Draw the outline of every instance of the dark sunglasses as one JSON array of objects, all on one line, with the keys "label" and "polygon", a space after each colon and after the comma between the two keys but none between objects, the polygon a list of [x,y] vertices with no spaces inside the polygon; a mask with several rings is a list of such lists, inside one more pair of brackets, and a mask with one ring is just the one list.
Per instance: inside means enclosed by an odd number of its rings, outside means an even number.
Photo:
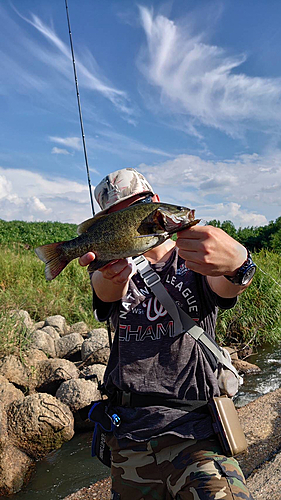
[{"label": "dark sunglasses", "polygon": [[131,206],[136,204],[145,203],[151,203],[152,201],[152,195],[149,195],[144,198],[136,200],[135,202],[130,205]]}]

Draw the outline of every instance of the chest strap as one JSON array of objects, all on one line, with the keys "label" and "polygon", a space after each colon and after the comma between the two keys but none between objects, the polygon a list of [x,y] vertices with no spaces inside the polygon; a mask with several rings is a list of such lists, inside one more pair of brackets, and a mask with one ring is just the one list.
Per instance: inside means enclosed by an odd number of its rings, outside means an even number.
[{"label": "chest strap", "polygon": [[179,308],[171,297],[162,283],[159,276],[151,267],[147,259],[143,255],[133,258],[138,271],[145,283],[152,291],[174,321],[174,330],[177,335],[181,333],[186,332],[196,341],[204,346],[210,352],[215,356],[216,360],[220,362],[223,366],[231,371],[239,379],[241,379],[236,369],[228,359],[224,356],[223,351],[210,335],[209,335],[200,327],[194,321],[186,312]]}]

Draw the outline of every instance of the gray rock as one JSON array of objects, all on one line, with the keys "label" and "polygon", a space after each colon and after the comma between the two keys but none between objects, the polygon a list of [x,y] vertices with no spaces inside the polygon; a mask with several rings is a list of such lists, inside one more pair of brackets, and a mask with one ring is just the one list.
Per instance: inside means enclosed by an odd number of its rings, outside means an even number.
[{"label": "gray rock", "polygon": [[32,342],[31,347],[34,348],[41,350],[48,356],[52,357],[52,358],[56,357],[55,342],[53,338],[47,333],[41,330],[37,330],[32,333],[31,340]]},{"label": "gray rock", "polygon": [[88,336],[89,330],[89,329],[86,323],[82,321],[71,325],[69,328],[69,332],[67,333],[78,333],[83,336],[83,337]]},{"label": "gray rock", "polygon": [[26,453],[32,458],[37,459],[41,458],[53,450],[60,448],[63,443],[71,439],[74,433],[74,421],[73,416],[69,408],[56,398],[48,394],[39,393],[26,396],[23,401],[12,403],[7,410],[7,426],[10,443]]},{"label": "gray rock", "polygon": [[28,330],[32,330],[33,328],[33,322],[28,312],[24,310],[12,310],[11,312],[11,316],[17,323],[22,325],[22,326]]},{"label": "gray rock", "polygon": [[35,466],[35,461],[25,453],[9,443],[9,440],[6,440],[5,445],[2,447],[0,457],[0,496],[12,495],[20,491],[29,478],[31,472]]},{"label": "gray rock", "polygon": [[45,324],[45,321],[38,321],[40,322],[36,322],[33,326],[33,330],[38,330],[43,328]]},{"label": "gray rock", "polygon": [[107,364],[109,358],[110,352],[108,342],[107,333],[105,329],[98,330],[94,330],[90,333],[90,337],[84,341],[82,346],[81,353],[81,358],[85,365],[96,364]]},{"label": "gray rock", "polygon": [[24,399],[24,395],[21,390],[18,389],[4,377],[5,376],[0,375],[0,402],[2,403],[3,407],[5,407],[9,405],[14,401],[18,400],[22,400]]},{"label": "gray rock", "polygon": [[92,380],[98,380],[102,382],[103,380],[104,374],[106,367],[106,366],[102,364],[92,364],[94,365],[86,366],[81,370],[80,374],[80,378],[91,377],[94,375],[98,376],[97,377],[97,379],[94,378]]},{"label": "gray rock", "polygon": [[48,334],[55,340],[59,339],[60,338],[60,334],[59,333],[54,327],[50,326],[45,326],[39,330],[42,332],[44,332]]},{"label": "gray rock", "polygon": [[68,333],[68,331],[66,321],[64,317],[60,315],[55,315],[53,316],[47,317],[45,320],[45,325],[43,326],[51,326],[55,328],[58,332],[60,335],[64,335]]},{"label": "gray rock", "polygon": [[50,394],[54,395],[59,387],[64,381],[72,379],[77,379],[79,376],[79,371],[76,367],[72,362],[65,359],[49,359],[41,362],[38,366],[38,377],[37,375],[38,382],[36,388],[39,392],[47,392]]},{"label": "gray rock", "polygon": [[28,387],[29,383],[29,373],[27,369],[15,355],[7,355],[1,362],[0,371],[0,375],[4,376],[8,381],[19,387],[24,389],[24,388]]},{"label": "gray rock", "polygon": [[68,405],[72,412],[77,412],[77,411],[90,405],[94,401],[100,399],[100,394],[97,388],[97,383],[89,380],[79,379],[75,379],[77,380],[72,380],[62,383],[57,392],[56,397],[65,404]]},{"label": "gray rock", "polygon": [[73,359],[77,360],[77,353],[80,353],[82,345],[84,340],[82,336],[78,333],[72,333],[66,335],[59,339],[55,341],[55,346],[56,352],[58,357],[63,358]]}]

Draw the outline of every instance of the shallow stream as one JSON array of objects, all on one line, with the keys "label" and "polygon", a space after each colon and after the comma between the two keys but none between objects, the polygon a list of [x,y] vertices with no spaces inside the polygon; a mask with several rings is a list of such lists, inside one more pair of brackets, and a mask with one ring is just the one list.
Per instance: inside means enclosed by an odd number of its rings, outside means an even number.
[{"label": "shallow stream", "polygon": [[[88,433],[82,434],[76,434],[70,442],[64,444],[61,449],[48,455],[46,458],[38,463],[34,474],[26,489],[11,497],[7,498],[2,497],[2,500],[60,500],[81,488],[89,485],[109,475],[109,469],[101,464],[97,459],[91,457],[91,445],[92,433]],[[263,370],[259,373],[245,376],[243,385],[235,401],[236,407],[241,407],[262,395],[275,390],[281,387],[281,348],[264,347],[256,354],[246,360],[257,365]]]}]

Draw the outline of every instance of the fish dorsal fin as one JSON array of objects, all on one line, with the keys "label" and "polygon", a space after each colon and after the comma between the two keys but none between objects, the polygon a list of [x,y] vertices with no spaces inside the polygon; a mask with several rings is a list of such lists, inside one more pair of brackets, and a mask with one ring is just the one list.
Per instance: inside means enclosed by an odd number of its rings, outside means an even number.
[{"label": "fish dorsal fin", "polygon": [[97,222],[97,220],[98,220],[107,216],[107,214],[103,214],[99,215],[99,213],[93,217],[83,222],[77,226],[77,234],[80,235],[83,233],[85,233],[93,224]]}]

